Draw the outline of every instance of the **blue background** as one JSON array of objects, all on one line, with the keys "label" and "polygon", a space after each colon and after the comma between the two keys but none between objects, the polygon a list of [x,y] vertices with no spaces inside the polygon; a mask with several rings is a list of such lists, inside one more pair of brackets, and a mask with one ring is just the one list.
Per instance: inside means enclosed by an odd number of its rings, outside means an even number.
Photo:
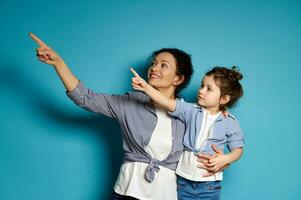
[{"label": "blue background", "polygon": [[246,146],[243,158],[226,170],[222,193],[222,200],[252,200],[257,199],[270,200],[297,199],[300,195],[300,163],[301,149],[298,145],[301,139],[300,130],[300,98],[301,2],[289,0],[277,1],[220,1],[216,0],[200,1],[144,1],[140,0],[114,1],[70,1],[1,0],[0,5],[0,93],[1,125],[0,134],[0,200],[28,199],[32,200],[75,199],[107,199],[118,174],[122,158],[121,135],[117,124],[114,120],[92,114],[78,108],[66,97],[64,88],[52,67],[38,62],[35,56],[36,45],[28,36],[28,31],[36,34],[60,54],[78,78],[84,81],[86,85],[95,90],[107,93],[123,93],[131,89],[129,66],[133,66],[141,74],[145,68],[147,59],[151,52],[163,47],[177,47],[192,54],[195,73],[190,85],[183,94],[187,100],[194,101],[202,77],[205,71],[216,65],[229,66],[238,65],[244,76],[242,83],[245,90],[244,97],[232,112],[239,118],[245,134]]}]

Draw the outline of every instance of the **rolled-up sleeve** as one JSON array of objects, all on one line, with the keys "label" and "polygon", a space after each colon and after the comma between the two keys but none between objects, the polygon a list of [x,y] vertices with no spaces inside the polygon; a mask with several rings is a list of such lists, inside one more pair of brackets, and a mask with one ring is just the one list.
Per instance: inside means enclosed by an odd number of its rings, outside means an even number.
[{"label": "rolled-up sleeve", "polygon": [[74,103],[82,108],[91,112],[100,113],[112,118],[115,118],[120,110],[121,101],[124,100],[124,99],[126,95],[109,95],[100,93],[96,93],[90,89],[86,88],[83,83],[84,82],[80,81],[76,88],[71,91],[66,93],[67,95]]},{"label": "rolled-up sleeve", "polygon": [[232,149],[244,147],[244,136],[238,121],[233,119],[230,125],[227,135],[228,140],[227,138],[228,148],[230,150],[234,150]]}]

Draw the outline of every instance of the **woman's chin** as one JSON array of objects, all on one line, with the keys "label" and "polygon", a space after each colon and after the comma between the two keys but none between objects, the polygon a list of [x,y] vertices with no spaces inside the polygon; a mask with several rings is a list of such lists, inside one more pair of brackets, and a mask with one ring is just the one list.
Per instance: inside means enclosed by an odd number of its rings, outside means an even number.
[{"label": "woman's chin", "polygon": [[160,84],[158,80],[154,79],[149,79],[148,82],[151,86],[156,88],[156,87],[160,86]]}]

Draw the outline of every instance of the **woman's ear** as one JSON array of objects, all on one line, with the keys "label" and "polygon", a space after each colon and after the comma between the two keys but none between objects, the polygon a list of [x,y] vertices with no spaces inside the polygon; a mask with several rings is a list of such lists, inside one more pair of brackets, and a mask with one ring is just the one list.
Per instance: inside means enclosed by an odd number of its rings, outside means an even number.
[{"label": "woman's ear", "polygon": [[184,75],[180,75],[182,76],[176,76],[173,82],[173,85],[177,86],[183,83],[185,79]]},{"label": "woman's ear", "polygon": [[223,105],[227,104],[230,100],[230,96],[228,95],[224,95],[220,97],[220,99],[219,103],[222,105]]}]

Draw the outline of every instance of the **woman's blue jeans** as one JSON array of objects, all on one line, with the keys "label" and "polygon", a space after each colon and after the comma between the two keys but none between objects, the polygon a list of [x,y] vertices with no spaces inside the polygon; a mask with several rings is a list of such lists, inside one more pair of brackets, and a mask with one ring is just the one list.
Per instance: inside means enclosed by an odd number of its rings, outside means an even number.
[{"label": "woman's blue jeans", "polygon": [[205,200],[219,200],[220,198],[221,185],[221,181],[217,181],[197,182],[193,181],[185,179],[185,178],[178,176],[177,179],[177,186],[178,200],[194,200],[198,199]]}]

